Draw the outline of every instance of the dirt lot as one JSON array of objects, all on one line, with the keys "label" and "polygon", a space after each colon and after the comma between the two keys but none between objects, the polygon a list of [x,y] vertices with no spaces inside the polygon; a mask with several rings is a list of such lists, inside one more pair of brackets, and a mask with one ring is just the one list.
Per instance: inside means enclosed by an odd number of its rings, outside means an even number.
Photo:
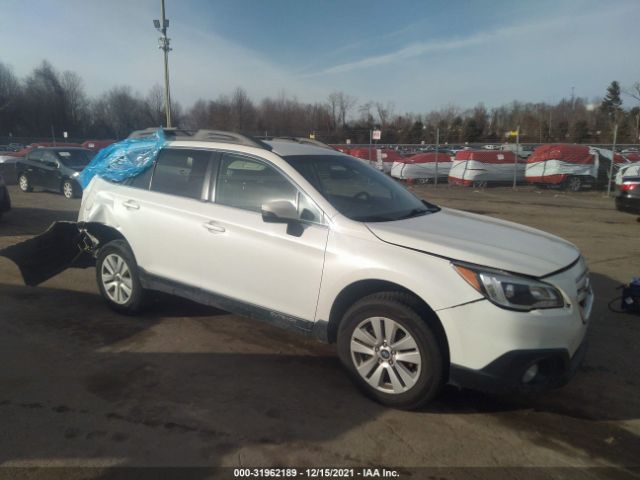
[{"label": "dirt lot", "polygon": [[[109,311],[98,294],[93,269],[70,270],[36,288],[24,287],[14,264],[0,257],[0,466],[289,466],[504,467],[583,467],[577,470],[535,469],[522,471],[563,478],[638,475],[630,470],[640,465],[640,381],[637,374],[640,337],[640,317],[611,313],[606,303],[619,294],[615,287],[640,273],[640,226],[635,216],[614,211],[612,200],[595,191],[571,194],[550,190],[491,188],[483,190],[421,186],[416,190],[438,204],[512,220],[555,233],[579,245],[588,260],[597,297],[586,362],[571,383],[563,389],[534,397],[493,397],[469,391],[446,390],[438,401],[417,413],[387,410],[361,396],[349,382],[334,355],[335,349],[259,323],[177,299],[160,297],[145,316],[134,318],[122,317]],[[25,194],[10,186],[14,209],[0,221],[0,248],[41,232],[55,219],[75,220],[79,201],[41,192]],[[467,469],[472,478],[495,478],[503,470]],[[437,478],[453,478],[455,470],[438,470]],[[406,477],[424,478],[425,471],[406,471]],[[616,467],[608,471],[584,467]],[[101,476],[100,468],[87,476]]]}]

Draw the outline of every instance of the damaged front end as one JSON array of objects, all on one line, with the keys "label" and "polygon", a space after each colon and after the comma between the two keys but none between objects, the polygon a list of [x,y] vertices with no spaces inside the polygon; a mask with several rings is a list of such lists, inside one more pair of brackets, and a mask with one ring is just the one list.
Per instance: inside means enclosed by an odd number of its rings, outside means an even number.
[{"label": "damaged front end", "polygon": [[69,268],[84,268],[95,266],[96,251],[100,241],[94,232],[90,234],[91,224],[83,222],[58,221],[54,223],[43,233],[27,240],[0,250],[0,255],[9,259],[17,265],[22,275],[25,285],[36,286]]}]

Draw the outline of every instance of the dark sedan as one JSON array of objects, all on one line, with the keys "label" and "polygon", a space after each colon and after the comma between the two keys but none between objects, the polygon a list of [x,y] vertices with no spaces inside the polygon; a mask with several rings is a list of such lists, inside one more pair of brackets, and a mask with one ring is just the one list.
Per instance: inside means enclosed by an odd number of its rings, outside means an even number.
[{"label": "dark sedan", "polygon": [[63,193],[66,198],[74,198],[81,195],[82,190],[77,180],[79,174],[89,163],[95,152],[89,149],[73,147],[48,147],[34,149],[17,162],[18,184],[20,189],[25,192],[30,192],[35,187]]},{"label": "dark sedan", "polygon": [[618,186],[618,190],[615,201],[617,210],[640,214],[640,176],[635,176],[633,177],[624,177],[622,183]]}]

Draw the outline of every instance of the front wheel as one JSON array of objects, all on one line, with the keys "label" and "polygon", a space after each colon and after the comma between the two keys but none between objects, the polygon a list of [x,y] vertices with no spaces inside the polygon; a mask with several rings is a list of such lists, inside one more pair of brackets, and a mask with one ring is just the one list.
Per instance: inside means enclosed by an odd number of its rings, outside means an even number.
[{"label": "front wheel", "polygon": [[103,297],[109,306],[114,310],[120,313],[131,314],[137,313],[143,309],[145,293],[139,279],[138,268],[132,252],[124,240],[114,240],[105,245],[99,252],[96,264],[96,274],[98,286]]},{"label": "front wheel", "polygon": [[359,300],[345,313],[338,332],[338,351],[340,359],[357,385],[368,395],[384,405],[402,409],[416,409],[435,397],[444,383],[445,369],[442,349],[436,336],[425,319],[420,316],[411,296],[397,292],[385,292],[371,295]]},{"label": "front wheel", "polygon": [[61,190],[64,196],[69,199],[76,198],[78,194],[79,187],[77,185],[73,180],[69,179],[65,179],[62,184]]}]

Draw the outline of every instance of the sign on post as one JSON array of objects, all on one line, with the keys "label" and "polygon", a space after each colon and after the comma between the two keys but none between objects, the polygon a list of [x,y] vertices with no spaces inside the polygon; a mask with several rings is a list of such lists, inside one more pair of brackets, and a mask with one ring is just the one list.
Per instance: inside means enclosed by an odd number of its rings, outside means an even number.
[{"label": "sign on post", "polygon": [[381,140],[381,130],[373,130],[372,135],[372,139],[375,140]]}]

